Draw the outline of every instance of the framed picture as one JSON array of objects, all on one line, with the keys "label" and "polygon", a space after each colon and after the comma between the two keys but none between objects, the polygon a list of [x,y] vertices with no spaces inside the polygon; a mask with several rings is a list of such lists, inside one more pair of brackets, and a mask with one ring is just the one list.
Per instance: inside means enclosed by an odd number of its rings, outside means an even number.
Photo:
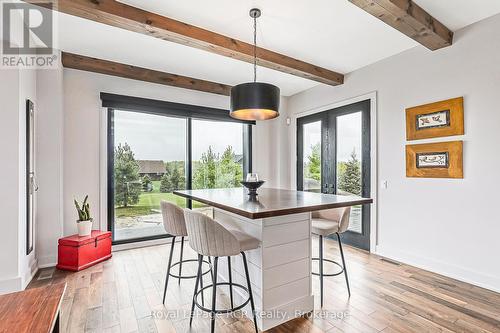
[{"label": "framed picture", "polygon": [[448,142],[444,142],[424,144],[410,145],[406,145],[406,173],[407,177],[436,178],[463,178],[463,141],[452,141]]},{"label": "framed picture", "polygon": [[464,122],[463,97],[456,98],[429,104],[419,106],[406,109],[406,132],[407,140],[413,140],[438,137],[442,137],[456,135],[464,135]]}]

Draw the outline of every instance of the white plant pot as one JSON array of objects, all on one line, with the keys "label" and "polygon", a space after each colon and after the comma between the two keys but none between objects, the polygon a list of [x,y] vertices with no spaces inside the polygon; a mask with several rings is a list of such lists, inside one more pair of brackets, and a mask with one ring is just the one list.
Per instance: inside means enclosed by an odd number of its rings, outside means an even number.
[{"label": "white plant pot", "polygon": [[91,235],[93,222],[92,220],[87,220],[89,221],[77,221],[78,231],[78,235],[81,236],[87,236]]}]

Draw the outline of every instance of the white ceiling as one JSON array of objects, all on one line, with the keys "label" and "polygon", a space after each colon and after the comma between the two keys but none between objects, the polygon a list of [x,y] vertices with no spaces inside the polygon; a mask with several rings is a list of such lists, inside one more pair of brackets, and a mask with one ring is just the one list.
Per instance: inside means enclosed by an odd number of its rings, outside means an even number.
[{"label": "white ceiling", "polygon": [[[263,15],[258,20],[258,45],[322,67],[343,73],[347,73],[416,46],[417,43],[345,0],[311,0],[305,1],[269,0],[214,0],[210,1],[192,0],[122,0],[122,2],[242,40],[252,42],[252,21],[248,15],[248,9],[255,7],[262,8]],[[252,80],[252,68],[249,64],[207,52],[67,15],[61,14],[59,18],[59,36],[60,48],[64,51],[95,57],[232,85]],[[415,0],[426,10],[454,30],[500,12],[500,0]],[[282,95],[288,96],[310,88],[320,83],[260,67],[257,80],[275,84],[281,88]]]},{"label": "white ceiling", "polygon": [[450,29],[456,31],[464,27],[494,15],[500,12],[500,0],[413,0],[420,6]]}]

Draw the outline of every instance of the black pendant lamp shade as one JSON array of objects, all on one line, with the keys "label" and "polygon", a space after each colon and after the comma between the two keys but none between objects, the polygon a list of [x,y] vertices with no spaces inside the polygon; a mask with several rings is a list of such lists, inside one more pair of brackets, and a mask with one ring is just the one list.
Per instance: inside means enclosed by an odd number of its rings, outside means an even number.
[{"label": "black pendant lamp shade", "polygon": [[231,90],[230,103],[230,116],[237,119],[244,120],[266,120],[275,118],[279,116],[280,89],[272,84],[257,82],[257,23],[256,19],[261,16],[261,11],[256,8],[252,8],[249,13],[254,23],[254,29],[253,33],[254,41],[254,54],[253,58],[254,76],[253,82],[245,83],[234,86]]},{"label": "black pendant lamp shade", "polygon": [[259,82],[250,82],[234,86],[231,90],[231,95],[230,116],[237,119],[244,120],[266,120],[275,118],[279,116],[280,92],[279,88],[271,84]]}]

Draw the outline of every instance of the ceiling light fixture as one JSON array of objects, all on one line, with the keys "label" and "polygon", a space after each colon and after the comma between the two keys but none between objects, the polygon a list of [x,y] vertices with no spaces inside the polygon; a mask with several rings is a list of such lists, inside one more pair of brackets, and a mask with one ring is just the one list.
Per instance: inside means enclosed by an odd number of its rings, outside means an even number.
[{"label": "ceiling light fixture", "polygon": [[257,43],[256,39],[257,27],[257,18],[261,16],[260,9],[255,8],[250,10],[250,16],[254,21],[254,78],[253,82],[245,83],[234,86],[231,90],[231,98],[230,116],[237,119],[244,120],[266,120],[275,118],[279,116],[280,90],[278,87],[267,83],[257,82]]}]

